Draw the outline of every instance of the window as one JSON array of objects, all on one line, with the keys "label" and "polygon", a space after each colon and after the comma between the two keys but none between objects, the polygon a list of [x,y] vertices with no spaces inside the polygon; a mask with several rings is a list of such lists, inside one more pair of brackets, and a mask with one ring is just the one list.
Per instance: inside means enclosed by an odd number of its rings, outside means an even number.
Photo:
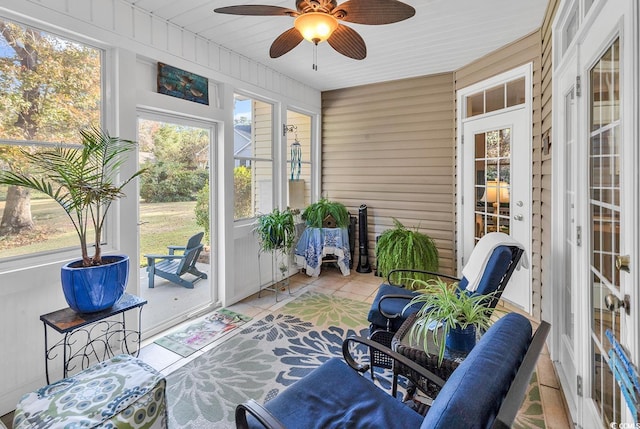
[{"label": "window", "polygon": [[287,131],[286,135],[287,151],[288,195],[288,206],[293,209],[298,209],[302,210],[311,203],[311,171],[312,167],[311,160],[311,117],[304,114],[292,111],[287,111]]},{"label": "window", "polygon": [[235,93],[234,103],[234,220],[251,218],[261,213],[270,213],[273,208],[273,108],[271,104],[240,95]]},{"label": "window", "polygon": [[[34,151],[63,142],[71,146],[79,140],[79,129],[102,124],[102,50],[0,17],[0,139],[0,169],[29,172],[29,166],[24,161],[21,150]],[[77,245],[77,240],[73,226],[62,209],[51,198],[14,187],[0,186],[0,258],[53,251]]]},{"label": "window", "polygon": [[466,97],[466,118],[497,111],[502,109],[524,104],[526,95],[525,86],[526,82],[524,77],[522,77],[494,87],[470,95]]},{"label": "window", "polygon": [[511,128],[492,130],[475,134],[475,197],[476,241],[489,232],[497,232],[510,233],[510,221],[511,167]]}]

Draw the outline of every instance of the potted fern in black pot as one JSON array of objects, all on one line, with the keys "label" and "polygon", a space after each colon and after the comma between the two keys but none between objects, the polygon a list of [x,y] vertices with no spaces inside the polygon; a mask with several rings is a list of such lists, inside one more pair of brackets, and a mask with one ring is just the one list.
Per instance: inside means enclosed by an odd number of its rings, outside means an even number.
[{"label": "potted fern in black pot", "polygon": [[[394,218],[394,228],[384,231],[377,240],[375,253],[376,257],[377,270],[382,277],[386,277],[392,269],[410,269],[437,272],[439,264],[438,250],[432,238],[425,234],[405,227],[401,222]],[[403,273],[403,279],[413,279],[428,280],[431,276],[419,273]]]},{"label": "potted fern in black pot", "polygon": [[[145,171],[141,169],[128,178],[118,180],[118,175],[127,153],[135,149],[135,142],[110,136],[107,132],[97,127],[80,130],[81,141],[78,147],[60,146],[32,153],[22,150],[23,155],[29,160],[32,170],[29,174],[9,171],[0,171],[0,184],[19,186],[40,192],[54,199],[65,211],[73,225],[78,236],[81,250],[81,259],[65,264],[61,270],[61,281],[65,298],[72,309],[80,313],[98,312],[111,307],[122,297],[128,281],[129,259],[128,255],[102,255],[101,249],[103,230],[109,209],[114,201],[125,196],[122,188]],[[88,253],[93,248],[93,257]]]}]

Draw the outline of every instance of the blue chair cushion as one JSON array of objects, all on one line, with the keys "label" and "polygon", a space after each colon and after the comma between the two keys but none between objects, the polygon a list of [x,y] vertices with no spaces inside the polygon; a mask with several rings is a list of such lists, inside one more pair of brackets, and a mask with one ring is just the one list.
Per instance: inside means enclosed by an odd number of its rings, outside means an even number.
[{"label": "blue chair cushion", "polygon": [[403,288],[387,284],[382,284],[379,288],[368,315],[368,320],[371,324],[382,328],[386,328],[388,319],[380,313],[378,304],[381,298],[386,295],[405,295],[409,299],[387,299],[383,301],[382,309],[388,314],[397,314],[402,313],[404,317],[395,318],[391,320],[390,330],[393,332],[397,331],[409,315],[418,311],[422,306],[422,304],[417,304],[403,312],[404,307],[408,304],[409,300],[419,293]]},{"label": "blue chair cushion", "polygon": [[[418,428],[423,420],[421,416],[397,399],[391,396],[354,370],[339,358],[332,358],[306,376],[303,380],[293,384],[275,398],[265,404],[265,408],[271,412],[285,427],[292,428],[318,429],[345,428]],[[248,415],[248,423],[250,428],[263,428],[252,416]]]},{"label": "blue chair cushion", "polygon": [[468,356],[452,374],[434,401],[422,424],[420,429],[483,428],[490,427],[525,355],[531,340],[531,324],[524,316],[514,313],[509,313],[497,321],[484,335]]}]

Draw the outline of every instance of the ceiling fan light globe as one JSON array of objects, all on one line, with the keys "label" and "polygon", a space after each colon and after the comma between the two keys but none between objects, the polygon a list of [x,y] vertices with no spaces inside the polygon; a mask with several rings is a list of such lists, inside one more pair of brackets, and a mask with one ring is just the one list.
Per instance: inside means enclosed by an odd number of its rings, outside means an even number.
[{"label": "ceiling fan light globe", "polygon": [[294,27],[299,31],[303,38],[315,44],[317,44],[328,39],[337,28],[339,26],[337,19],[330,15],[322,12],[309,12],[298,16],[294,22]]}]

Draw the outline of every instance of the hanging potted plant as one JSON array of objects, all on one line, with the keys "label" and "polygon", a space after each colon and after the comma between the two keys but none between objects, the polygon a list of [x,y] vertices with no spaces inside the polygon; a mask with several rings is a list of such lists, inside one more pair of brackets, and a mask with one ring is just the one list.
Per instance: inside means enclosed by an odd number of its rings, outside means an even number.
[{"label": "hanging potted plant", "polygon": [[491,323],[491,315],[494,309],[487,306],[490,301],[490,295],[474,295],[459,290],[457,283],[449,284],[439,278],[426,280],[411,280],[421,293],[413,298],[405,308],[406,309],[415,304],[422,304],[421,308],[416,314],[415,320],[409,332],[410,339],[422,345],[426,353],[431,353],[428,349],[429,335],[438,349],[439,364],[443,361],[446,348],[457,352],[468,353],[475,345],[477,333],[486,331]]},{"label": "hanging potted plant", "polygon": [[[19,186],[44,193],[55,200],[65,211],[72,223],[79,238],[82,258],[64,265],[61,272],[63,292],[70,307],[77,312],[87,313],[105,310],[117,302],[124,293],[128,279],[129,259],[126,255],[102,255],[101,250],[102,233],[106,217],[112,202],[124,196],[123,187],[145,171],[141,170],[117,184],[116,177],[125,159],[122,155],[134,149],[136,142],[110,136],[106,131],[96,127],[80,130],[81,147],[57,147],[33,153],[22,151],[34,169],[34,175],[4,171],[0,172],[0,184]],[[90,246],[95,250],[93,256],[88,255]]]},{"label": "hanging potted plant", "polygon": [[[439,261],[438,250],[433,240],[427,235],[416,230],[407,229],[398,219],[393,218],[394,224],[394,228],[384,231],[380,236],[376,244],[376,258],[377,270],[382,277],[386,277],[391,270],[396,269],[412,269],[429,271],[434,272],[438,271]],[[404,276],[408,279],[428,280],[430,276],[419,273],[408,273]]]}]

